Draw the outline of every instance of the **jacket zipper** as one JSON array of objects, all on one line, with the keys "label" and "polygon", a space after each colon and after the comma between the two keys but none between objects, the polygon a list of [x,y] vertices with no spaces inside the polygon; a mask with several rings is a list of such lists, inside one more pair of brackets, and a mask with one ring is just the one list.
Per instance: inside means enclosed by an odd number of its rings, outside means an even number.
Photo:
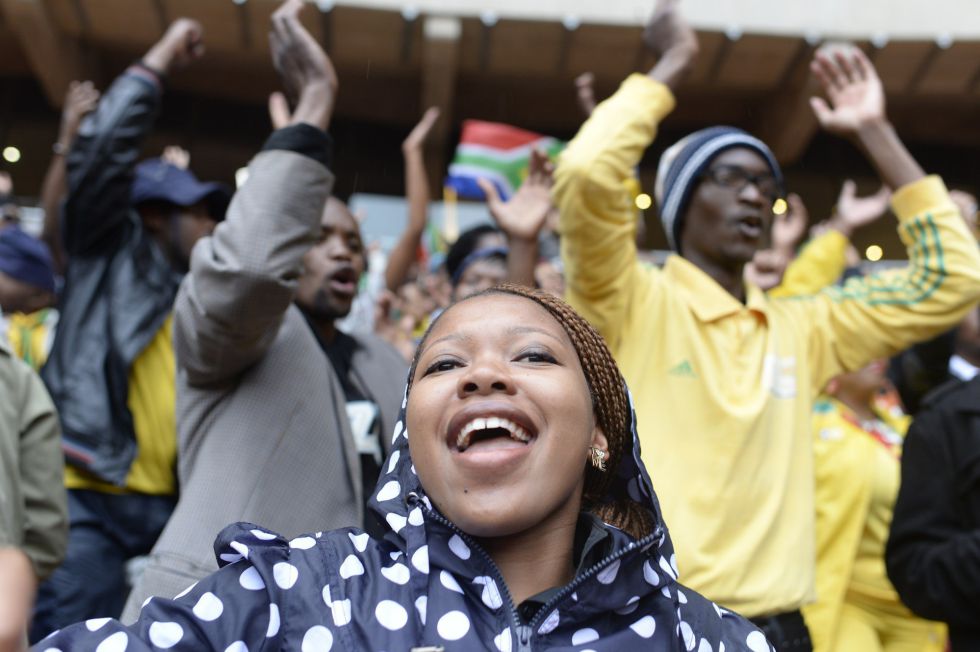
[{"label": "jacket zipper", "polygon": [[586,581],[605,567],[638,548],[642,548],[660,537],[663,532],[659,526],[653,532],[637,542],[607,556],[577,576],[539,610],[528,626],[532,634],[536,632],[541,623],[557,606]]},{"label": "jacket zipper", "polygon": [[575,578],[541,608],[528,625],[522,625],[518,611],[504,579],[495,563],[481,546],[453,523],[427,506],[419,498],[414,492],[408,496],[410,502],[420,503],[425,514],[447,527],[460,537],[471,549],[476,551],[487,564],[493,573],[493,578],[504,595],[510,614],[511,625],[516,637],[516,646],[511,652],[532,652],[531,638],[542,620],[562,601],[578,588],[586,580],[610,564],[638,548],[642,548],[662,536],[662,529],[659,525],[652,533],[631,545],[605,557]]},{"label": "jacket zipper", "polygon": [[515,604],[507,586],[498,568],[485,550],[467,534],[446,518],[429,508],[414,493],[409,495],[409,500],[416,503],[420,503],[425,515],[447,527],[462,539],[472,550],[476,551],[487,564],[491,571],[492,577],[505,599],[509,612],[510,625],[516,639],[516,647],[512,647],[512,652],[531,652],[532,648],[530,644],[530,628],[520,624],[520,617]]}]

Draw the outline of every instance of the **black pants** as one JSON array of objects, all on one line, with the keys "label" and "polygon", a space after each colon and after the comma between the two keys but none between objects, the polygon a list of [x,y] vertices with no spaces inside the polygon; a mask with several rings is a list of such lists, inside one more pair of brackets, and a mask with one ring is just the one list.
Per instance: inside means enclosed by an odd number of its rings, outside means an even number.
[{"label": "black pants", "polygon": [[35,643],[52,632],[70,624],[97,617],[119,617],[129,590],[125,576],[125,564],[130,558],[149,553],[173,510],[176,498],[137,494],[115,495],[86,490],[68,490],[70,528],[67,554],[63,563],[39,588],[30,635],[30,643]]},{"label": "black pants", "polygon": [[813,648],[808,629],[800,612],[794,611],[767,617],[751,618],[751,622],[759,627],[778,652],[812,652]]}]

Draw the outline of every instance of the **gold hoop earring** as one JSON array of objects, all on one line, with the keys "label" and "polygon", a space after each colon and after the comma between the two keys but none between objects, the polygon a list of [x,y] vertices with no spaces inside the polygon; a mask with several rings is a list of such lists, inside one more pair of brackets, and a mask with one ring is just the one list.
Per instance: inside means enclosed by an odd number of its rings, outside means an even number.
[{"label": "gold hoop earring", "polygon": [[590,459],[592,466],[602,472],[606,471],[606,463],[605,461],[608,453],[594,445],[589,447]]}]

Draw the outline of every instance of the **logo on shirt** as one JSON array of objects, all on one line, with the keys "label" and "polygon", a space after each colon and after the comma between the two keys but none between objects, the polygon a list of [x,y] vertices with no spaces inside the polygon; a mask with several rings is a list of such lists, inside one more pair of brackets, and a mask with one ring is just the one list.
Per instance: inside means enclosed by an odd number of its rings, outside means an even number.
[{"label": "logo on shirt", "polygon": [[692,378],[697,378],[697,376],[690,361],[686,359],[667,371],[669,375]]},{"label": "logo on shirt", "polygon": [[768,354],[765,359],[763,373],[763,386],[767,386],[772,394],[777,398],[787,399],[796,397],[797,391],[796,366],[796,356],[779,356],[772,354]]}]

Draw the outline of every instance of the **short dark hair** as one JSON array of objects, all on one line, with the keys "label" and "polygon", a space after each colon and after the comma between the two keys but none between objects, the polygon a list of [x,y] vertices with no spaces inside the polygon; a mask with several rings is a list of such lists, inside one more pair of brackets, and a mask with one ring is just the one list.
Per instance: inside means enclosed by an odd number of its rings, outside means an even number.
[{"label": "short dark hair", "polygon": [[474,251],[478,249],[480,241],[487,235],[501,233],[496,227],[488,224],[483,224],[464,231],[448,250],[445,263],[449,279],[455,278],[458,270],[463,261]]}]

